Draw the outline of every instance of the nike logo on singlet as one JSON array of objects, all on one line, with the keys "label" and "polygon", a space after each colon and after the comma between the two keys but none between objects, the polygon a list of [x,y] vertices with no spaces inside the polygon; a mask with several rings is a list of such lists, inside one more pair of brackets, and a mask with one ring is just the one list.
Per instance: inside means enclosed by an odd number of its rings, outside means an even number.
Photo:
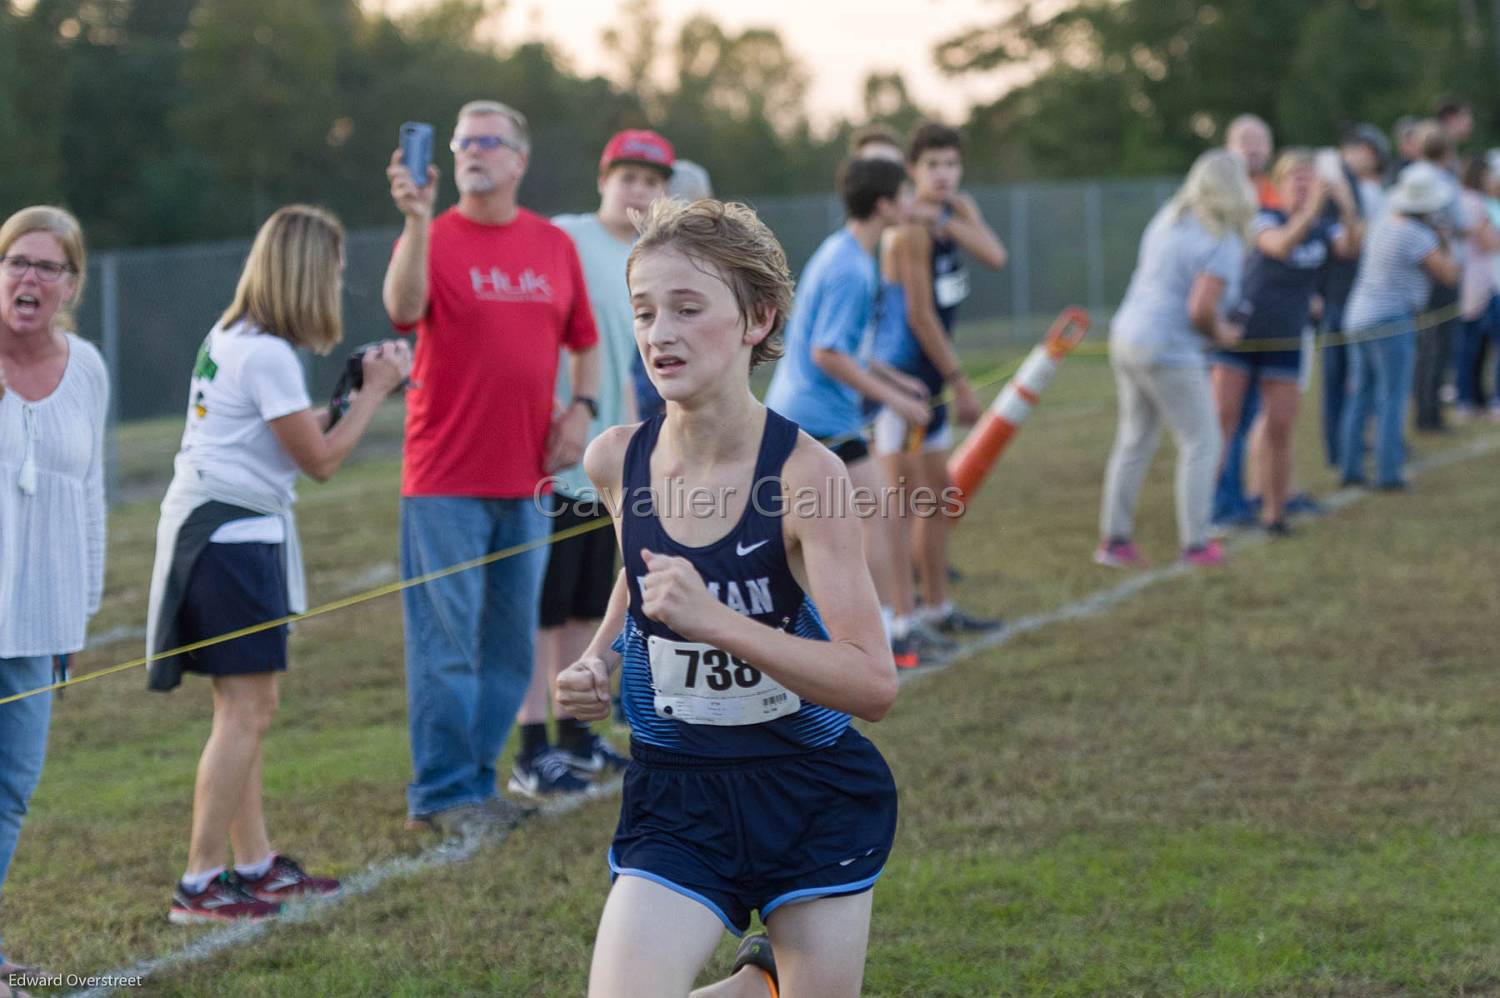
[{"label": "nike logo on singlet", "polygon": [[746,546],[741,543],[737,543],[736,548],[736,554],[742,557],[757,549],[768,542],[768,539]]}]

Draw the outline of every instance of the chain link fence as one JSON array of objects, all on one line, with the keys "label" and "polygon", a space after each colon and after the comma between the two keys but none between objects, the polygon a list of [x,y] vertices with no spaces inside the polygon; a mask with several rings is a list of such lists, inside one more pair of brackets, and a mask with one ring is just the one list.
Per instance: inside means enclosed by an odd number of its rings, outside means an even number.
[{"label": "chain link fence", "polygon": [[[970,189],[984,214],[1009,249],[1010,263],[998,273],[975,269],[962,315],[966,323],[996,323],[1002,341],[1025,342],[1036,336],[1062,307],[1081,304],[1101,318],[1122,296],[1133,268],[1139,238],[1152,213],[1172,192],[1175,182],[1165,179],[1028,184]],[[81,334],[100,344],[112,374],[111,438],[118,424],[183,415],[190,372],[199,344],[231,297],[250,242],[242,241],[99,253],[90,261],[88,291],[78,317]],[[381,300],[382,279],[397,229],[351,232],[347,238],[344,307],[346,344],[331,356],[305,358],[312,398],[326,398],[339,376],[348,347],[391,335]],[[843,221],[840,203],[832,194],[748,198],[781,241],[796,274],[823,238]],[[119,496],[119,455],[111,446],[109,494]]]}]

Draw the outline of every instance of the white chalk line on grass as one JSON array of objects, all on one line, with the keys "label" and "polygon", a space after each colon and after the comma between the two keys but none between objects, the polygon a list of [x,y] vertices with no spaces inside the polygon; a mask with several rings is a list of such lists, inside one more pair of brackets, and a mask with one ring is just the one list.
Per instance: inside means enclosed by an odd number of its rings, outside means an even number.
[{"label": "white chalk line on grass", "polygon": [[[344,881],[339,896],[294,904],[276,919],[238,924],[207,934],[177,950],[96,976],[111,978],[144,978],[159,972],[174,970],[258,940],[276,926],[319,921],[345,900],[368,893],[388,880],[466,861],[484,847],[499,844],[510,834],[445,841],[411,857],[400,857],[378,863]],[[996,632],[966,643],[948,658],[900,674],[901,684],[941,672],[957,663],[1009,642],[1014,637],[1058,623],[1102,614],[1157,583],[1198,570],[1177,562],[1131,575],[1119,583],[1047,611],[1018,618]],[[1500,450],[1500,435],[1487,435],[1414,462],[1408,469],[1414,476]],[[544,804],[532,821],[564,815],[590,801],[615,795],[622,783],[616,779],[598,785],[587,795]],[[1320,502],[1326,513],[1344,509],[1371,493],[1363,487],[1342,488]],[[1242,550],[1269,540],[1262,531],[1243,531],[1226,545],[1230,550]],[[101,998],[114,992],[114,987],[75,992],[73,998]]]}]

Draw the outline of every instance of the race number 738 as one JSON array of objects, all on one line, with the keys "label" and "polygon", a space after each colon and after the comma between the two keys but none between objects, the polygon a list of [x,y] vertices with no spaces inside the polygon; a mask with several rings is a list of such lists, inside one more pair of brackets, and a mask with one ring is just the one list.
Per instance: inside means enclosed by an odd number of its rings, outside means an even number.
[{"label": "race number 738", "polygon": [[655,711],[659,716],[689,723],[729,726],[759,723],[794,712],[800,707],[800,698],[747,662],[719,648],[699,642],[675,641],[651,635],[648,639]]},{"label": "race number 738", "polygon": [[684,686],[692,690],[701,677],[710,690],[721,692],[728,690],[733,686],[751,687],[760,681],[762,674],[742,659],[730,655],[721,649],[711,647],[702,652],[694,648],[675,648],[674,653],[686,659],[686,674]]}]

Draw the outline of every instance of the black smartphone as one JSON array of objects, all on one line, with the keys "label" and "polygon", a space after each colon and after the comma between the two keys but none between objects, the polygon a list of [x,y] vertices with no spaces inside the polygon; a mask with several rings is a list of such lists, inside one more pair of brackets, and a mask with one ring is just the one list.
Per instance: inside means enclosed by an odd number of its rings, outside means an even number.
[{"label": "black smartphone", "polygon": [[432,157],[433,128],[430,124],[419,122],[407,122],[401,126],[399,135],[403,161],[414,183],[419,187],[426,187],[428,180],[428,170]]}]

